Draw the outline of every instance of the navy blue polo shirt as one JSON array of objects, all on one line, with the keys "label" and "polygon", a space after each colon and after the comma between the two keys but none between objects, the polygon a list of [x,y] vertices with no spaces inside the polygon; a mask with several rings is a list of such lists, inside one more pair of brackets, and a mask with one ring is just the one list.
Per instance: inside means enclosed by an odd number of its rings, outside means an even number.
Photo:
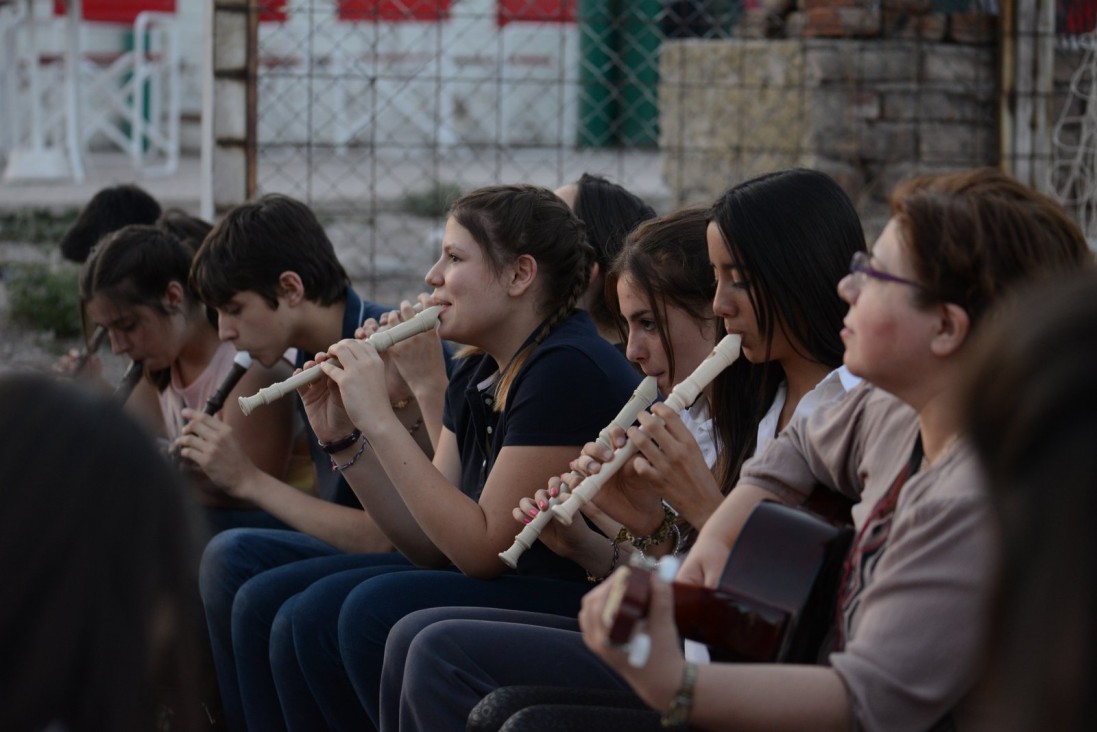
[{"label": "navy blue polo shirt", "polygon": [[[361,509],[361,504],[340,472],[331,470],[331,457],[318,446],[316,437],[299,396],[297,396],[297,406],[303,420],[307,434],[311,458],[317,474],[317,495],[321,498],[338,504]],[[341,338],[353,338],[355,330],[368,318],[378,319],[383,313],[393,310],[359,297],[352,287],[348,286],[346,290],[345,308],[341,334]],[[299,349],[294,368],[301,368],[305,362],[312,359],[315,354],[305,353]]]},{"label": "navy blue polo shirt", "polygon": [[[575,446],[577,456],[582,445],[590,441],[614,418],[638,385],[640,376],[618,349],[600,337],[587,312],[577,309],[535,348],[512,384],[505,409],[501,412],[493,411],[495,362],[484,353],[459,360],[446,393],[443,424],[456,435],[462,467],[460,490],[477,501],[496,458],[504,446]],[[518,573],[583,581],[587,573],[576,564],[560,557],[538,541],[519,561]],[[527,494],[531,496],[552,476],[530,476]]]}]

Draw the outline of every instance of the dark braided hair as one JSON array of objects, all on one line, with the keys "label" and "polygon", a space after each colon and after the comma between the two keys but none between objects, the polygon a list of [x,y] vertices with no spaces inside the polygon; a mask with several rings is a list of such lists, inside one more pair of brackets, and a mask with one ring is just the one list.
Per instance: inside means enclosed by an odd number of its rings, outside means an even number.
[{"label": "dark braided hair", "polygon": [[[202,310],[211,327],[216,330],[216,321],[188,283],[192,253],[170,230],[156,226],[135,224],[123,227],[105,236],[93,250],[82,266],[78,281],[81,304],[84,308],[95,296],[130,306],[144,305],[165,318],[169,313],[161,300],[170,283],[177,282],[182,286],[188,318],[192,317],[192,311]],[[146,376],[161,393],[170,382],[170,367],[155,372],[147,371]]]},{"label": "dark braided hair", "polygon": [[505,406],[508,392],[516,376],[536,346],[545,340],[554,328],[570,316],[588,284],[594,260],[594,250],[586,241],[584,224],[561,199],[547,189],[529,185],[502,185],[481,188],[466,194],[453,203],[449,215],[467,231],[481,247],[492,271],[499,275],[504,267],[523,255],[529,255],[537,262],[540,285],[538,306],[545,319],[535,337],[514,356],[501,370],[496,392],[495,409],[500,412]]}]

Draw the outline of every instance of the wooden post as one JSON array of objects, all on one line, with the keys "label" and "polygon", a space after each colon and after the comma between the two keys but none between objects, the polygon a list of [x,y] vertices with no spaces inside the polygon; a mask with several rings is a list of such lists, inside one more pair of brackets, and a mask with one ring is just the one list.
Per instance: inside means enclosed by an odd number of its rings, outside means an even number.
[{"label": "wooden post", "polygon": [[211,218],[250,198],[256,190],[256,90],[258,9],[256,0],[210,0],[212,8],[211,31],[212,43],[209,47],[211,71],[207,79],[210,89],[204,108],[204,116],[209,115],[209,139],[204,142],[212,151],[203,166],[210,198],[210,210],[203,213]]}]

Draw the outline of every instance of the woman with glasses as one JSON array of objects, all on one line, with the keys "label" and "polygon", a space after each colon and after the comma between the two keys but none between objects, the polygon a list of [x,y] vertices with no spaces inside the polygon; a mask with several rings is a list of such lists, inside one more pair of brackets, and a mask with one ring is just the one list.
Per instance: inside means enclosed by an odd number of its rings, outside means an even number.
[{"label": "woman with glasses", "polygon": [[[853,509],[855,536],[840,582],[833,642],[822,654],[826,665],[694,663],[685,659],[675,623],[671,585],[654,581],[650,615],[642,622],[652,645],[646,661],[634,668],[625,650],[609,643],[603,611],[614,583],[608,581],[586,595],[579,618],[587,653],[580,652],[568,630],[539,632],[536,643],[518,641],[521,632],[495,626],[498,639],[509,637],[514,657],[510,676],[489,675],[506,664],[454,634],[431,648],[451,665],[451,674],[482,695],[487,712],[504,685],[533,683],[583,689],[629,690],[636,706],[607,716],[582,705],[566,687],[559,690],[552,718],[557,728],[640,729],[704,729],[921,730],[946,728],[976,677],[984,642],[983,624],[998,554],[993,515],[975,458],[960,435],[951,405],[970,334],[1018,282],[1086,266],[1092,260],[1081,232],[1056,204],[998,171],[987,169],[913,179],[893,193],[892,217],[868,258],[856,254],[837,290],[850,306],[841,331],[846,366],[866,381],[839,400],[789,424],[764,452],[743,466],[736,486],[702,528],[675,581],[716,587],[741,526],[762,499],[799,505],[820,482],[859,502]],[[547,714],[544,706],[519,710],[506,722],[508,731],[534,730]],[[416,640],[407,665],[427,660]],[[482,721],[480,706],[469,720]],[[451,702],[439,693],[431,703]]]},{"label": "woman with glasses", "polygon": [[607,598],[603,587],[587,594],[580,617],[586,645],[670,723],[705,728],[924,730],[948,727],[977,674],[985,633],[984,622],[998,551],[993,514],[976,459],[960,432],[952,404],[971,334],[1018,282],[1085,267],[1092,259],[1080,230],[1055,203],[994,169],[917,178],[899,186],[892,198],[892,217],[868,256],[856,255],[838,290],[850,306],[842,331],[847,367],[866,381],[841,401],[791,425],[762,456],[744,466],[738,485],[704,526],[676,581],[715,587],[740,528],[761,499],[797,504],[819,482],[859,501],[853,512],[855,535],[839,586],[834,641],[826,665],[690,664],[679,651],[671,586],[656,581],[647,629],[653,646],[648,662],[638,669],[629,665],[622,650],[610,646],[600,613]]}]

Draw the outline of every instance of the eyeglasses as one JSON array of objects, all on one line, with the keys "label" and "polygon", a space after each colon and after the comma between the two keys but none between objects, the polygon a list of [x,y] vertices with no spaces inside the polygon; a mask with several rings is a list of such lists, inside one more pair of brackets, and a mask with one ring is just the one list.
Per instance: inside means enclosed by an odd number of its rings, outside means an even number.
[{"label": "eyeglasses", "polygon": [[854,254],[851,260],[849,274],[852,283],[859,291],[863,285],[866,278],[872,278],[877,280],[902,284],[925,290],[923,285],[915,281],[899,277],[873,268],[870,263],[871,259],[867,252],[859,251]]}]

